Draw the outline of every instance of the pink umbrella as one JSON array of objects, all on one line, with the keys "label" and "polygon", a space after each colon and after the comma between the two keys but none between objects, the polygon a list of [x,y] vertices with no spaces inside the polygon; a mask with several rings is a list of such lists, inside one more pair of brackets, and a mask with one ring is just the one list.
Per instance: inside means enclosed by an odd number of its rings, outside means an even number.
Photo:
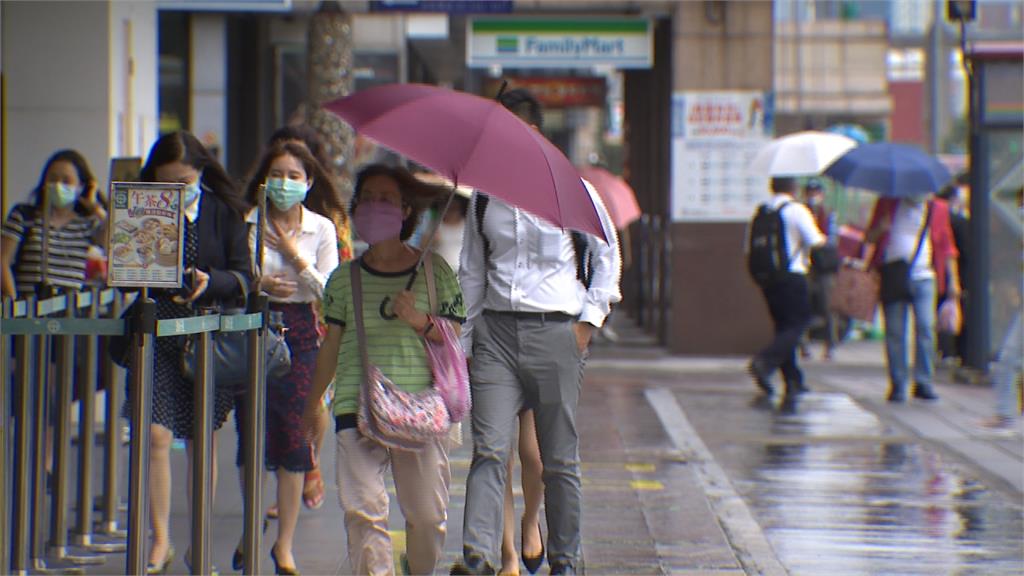
[{"label": "pink umbrella", "polygon": [[496,102],[470,94],[422,84],[390,84],[367,89],[324,105],[326,109],[338,115],[360,133],[462,185],[470,185],[560,226],[593,234],[605,238],[596,209],[576,170],[564,155],[538,132]]},{"label": "pink umbrella", "polygon": [[623,229],[641,216],[642,212],[638,204],[634,191],[628,183],[618,175],[598,166],[587,166],[580,169],[580,175],[594,186],[602,199],[616,228]]}]

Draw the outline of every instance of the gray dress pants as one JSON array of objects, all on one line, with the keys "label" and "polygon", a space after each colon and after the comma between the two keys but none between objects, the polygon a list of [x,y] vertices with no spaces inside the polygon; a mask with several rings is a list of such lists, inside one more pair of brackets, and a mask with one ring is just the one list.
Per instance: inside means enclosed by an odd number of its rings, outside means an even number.
[{"label": "gray dress pants", "polygon": [[547,555],[549,562],[566,562],[576,565],[580,554],[581,482],[576,416],[585,356],[578,350],[572,320],[524,317],[485,311],[475,327],[471,366],[473,458],[467,481],[463,539],[464,555],[480,555],[493,566],[500,566],[506,462],[509,456],[518,413],[526,407],[534,410],[543,470],[546,520],[548,528]]}]

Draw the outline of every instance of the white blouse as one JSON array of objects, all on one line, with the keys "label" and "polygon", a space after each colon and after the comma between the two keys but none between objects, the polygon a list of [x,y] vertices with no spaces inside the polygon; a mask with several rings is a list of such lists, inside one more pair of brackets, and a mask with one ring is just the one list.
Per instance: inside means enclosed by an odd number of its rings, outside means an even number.
[{"label": "white blouse", "polygon": [[[295,239],[299,256],[310,265],[298,273],[293,266],[285,260],[279,252],[265,243],[263,249],[263,276],[284,273],[286,279],[297,283],[298,287],[295,293],[287,298],[269,297],[271,302],[300,303],[313,302],[322,298],[324,287],[330,275],[339,264],[339,255],[335,225],[327,218],[309,210],[302,205],[301,210],[301,225]],[[249,240],[250,254],[255,255],[257,220],[257,209],[252,209],[246,219],[249,229]]]}]

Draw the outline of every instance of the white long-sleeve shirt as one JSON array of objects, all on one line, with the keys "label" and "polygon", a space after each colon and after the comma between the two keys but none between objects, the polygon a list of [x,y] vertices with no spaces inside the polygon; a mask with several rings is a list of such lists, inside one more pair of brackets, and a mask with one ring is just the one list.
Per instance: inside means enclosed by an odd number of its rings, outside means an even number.
[{"label": "white long-sleeve shirt", "polygon": [[[339,264],[339,253],[337,245],[337,234],[333,222],[325,217],[313,212],[302,206],[301,226],[295,239],[299,254],[309,265],[303,270],[297,273],[291,264],[285,261],[279,252],[265,243],[263,249],[263,275],[268,276],[283,272],[288,280],[296,282],[298,286],[294,294],[287,298],[269,297],[272,302],[300,303],[313,302],[322,298],[324,288],[330,275]],[[250,255],[255,253],[257,216],[255,208],[248,214]]]},{"label": "white long-sleeve shirt", "polygon": [[459,275],[467,316],[462,332],[463,345],[467,352],[472,350],[473,327],[483,310],[531,312],[563,312],[599,327],[603,324],[612,304],[620,301],[621,254],[615,228],[602,201],[593,187],[585,183],[600,218],[607,241],[585,234],[591,259],[591,285],[588,290],[577,278],[576,257],[570,232],[557,227],[540,218],[511,206],[494,197],[490,198],[484,217],[483,230],[492,250],[489,262],[485,265],[484,243],[476,221],[476,203],[480,193],[474,193],[467,214]]}]

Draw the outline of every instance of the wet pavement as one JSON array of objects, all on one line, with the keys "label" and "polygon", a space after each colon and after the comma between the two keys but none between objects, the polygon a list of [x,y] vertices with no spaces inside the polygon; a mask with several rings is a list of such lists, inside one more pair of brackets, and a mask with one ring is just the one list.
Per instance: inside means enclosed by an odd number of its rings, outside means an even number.
[{"label": "wet pavement", "polygon": [[[938,405],[887,406],[884,400],[884,367],[879,343],[855,343],[840,349],[835,363],[810,362],[807,371],[812,390],[792,412],[758,398],[739,358],[670,358],[626,325],[623,344],[595,346],[585,381],[579,416],[584,476],[584,561],[587,574],[1024,574],[1024,529],[1021,488],[1013,477],[1024,477],[1024,445],[1020,434],[992,438],[974,430],[969,423],[987,415],[991,390],[938,383],[944,401]],[[342,516],[336,498],[333,439],[328,437],[323,448],[327,500],[319,511],[302,511],[295,555],[304,574],[347,574]],[[230,573],[230,557],[241,526],[241,500],[233,467],[234,432],[229,421],[219,439],[219,457],[222,467],[213,525],[213,556],[222,573]],[[437,571],[444,574],[461,549],[462,509],[471,448],[468,443],[452,453],[453,479],[445,560]],[[185,573],[180,558],[188,539],[182,451],[175,451],[172,537],[180,550],[171,573]],[[401,518],[393,499],[391,525],[398,555],[404,542]],[[89,571],[94,574],[123,573],[123,557],[111,556],[107,564]],[[269,549],[273,526],[264,544],[264,571],[269,573]]]}]

